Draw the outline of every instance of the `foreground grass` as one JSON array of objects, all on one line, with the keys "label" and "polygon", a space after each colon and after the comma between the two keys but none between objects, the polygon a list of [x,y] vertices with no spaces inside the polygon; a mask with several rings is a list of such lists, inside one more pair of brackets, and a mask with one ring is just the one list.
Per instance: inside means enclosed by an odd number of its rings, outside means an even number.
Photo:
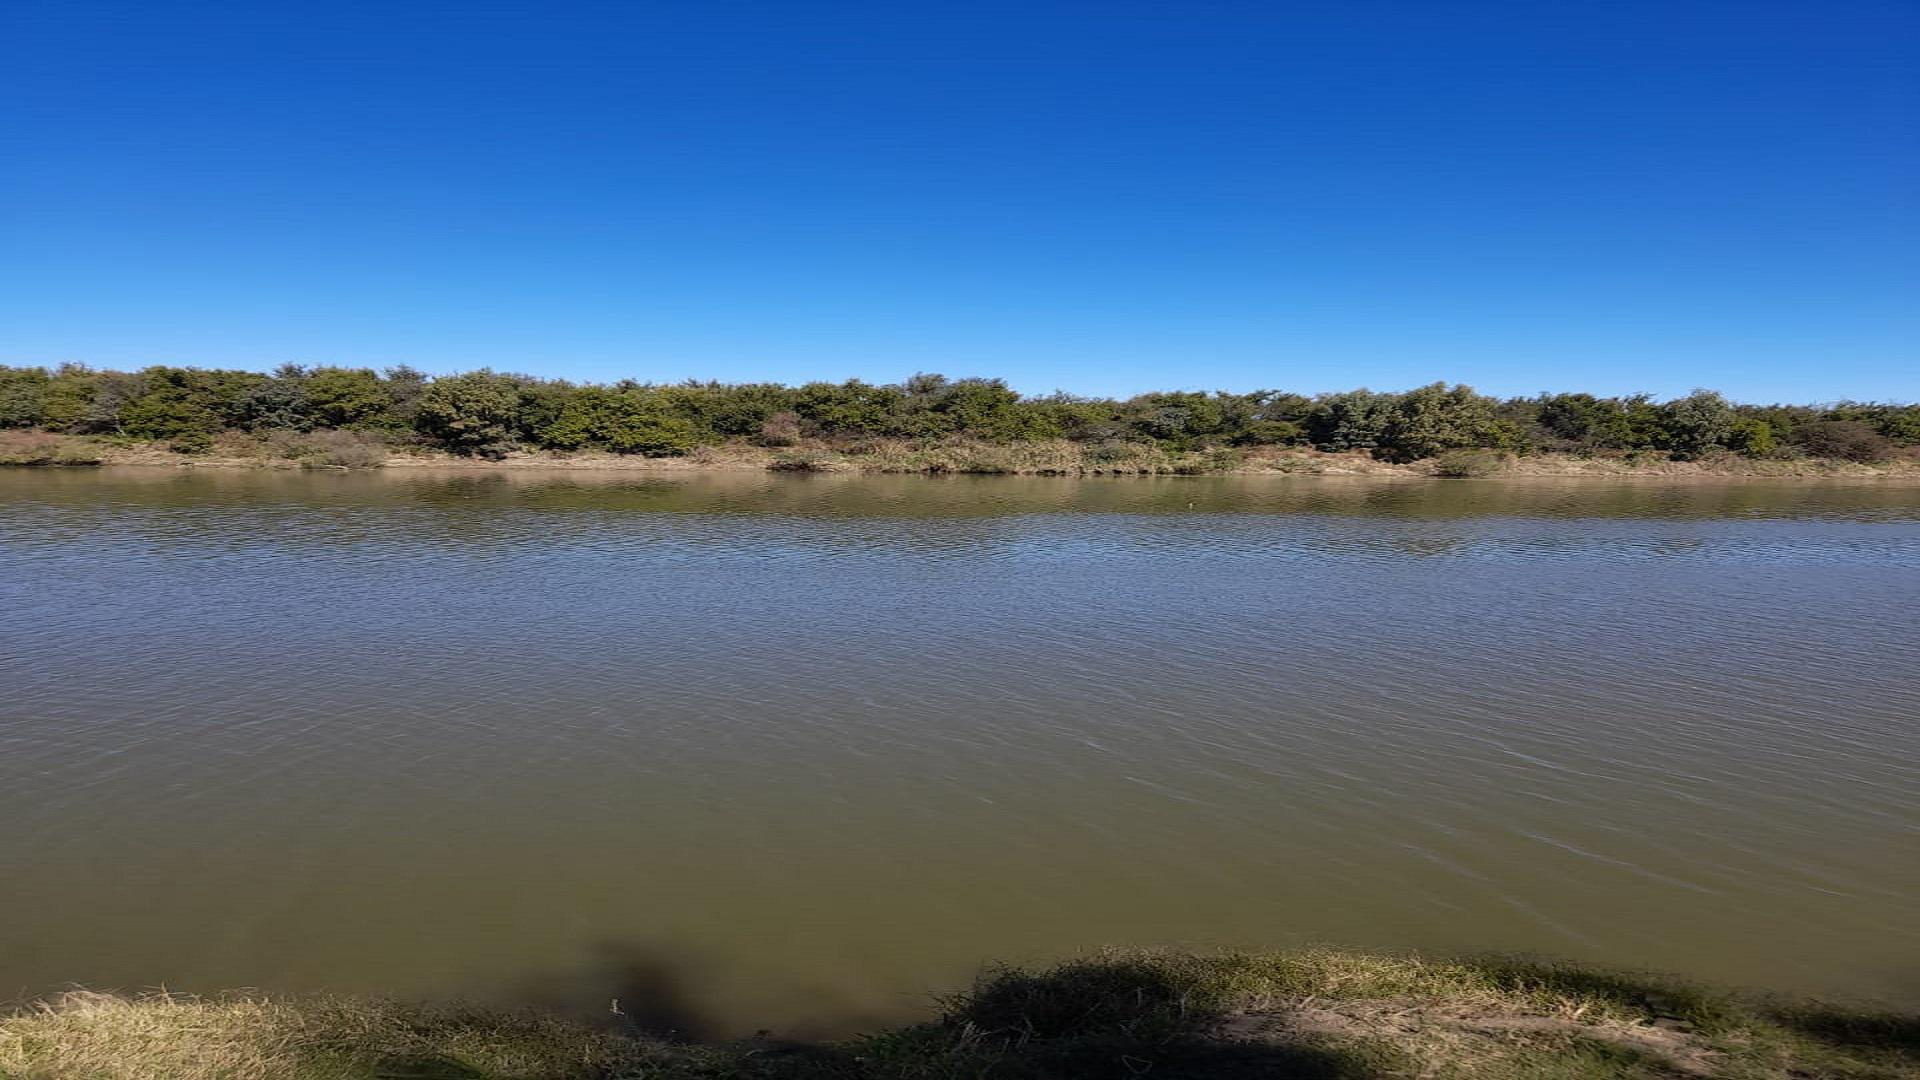
[{"label": "foreground grass", "polygon": [[1746,998],[1660,978],[1571,966],[1496,959],[1446,961],[1323,950],[1281,954],[1114,953],[1041,971],[999,969],[948,1002],[937,1020],[819,1047],[766,1044],[686,1045],[529,1014],[360,1000],[202,999],[71,994],[0,1020],[0,1075],[11,1080],[278,1080],[694,1080],[728,1078],[780,1080],[1037,1080],[1141,1076],[1219,1080],[1245,1077],[1364,1078],[1416,1077],[1531,1078],[1920,1078],[1920,1018]]}]

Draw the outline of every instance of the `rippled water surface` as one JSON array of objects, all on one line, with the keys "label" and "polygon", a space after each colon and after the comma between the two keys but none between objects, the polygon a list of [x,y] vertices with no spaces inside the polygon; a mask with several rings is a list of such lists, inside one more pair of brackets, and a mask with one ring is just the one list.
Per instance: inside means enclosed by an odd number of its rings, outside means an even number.
[{"label": "rippled water surface", "polygon": [[0,469],[0,995],[61,986],[368,990],[629,1009],[695,1031],[838,1029],[915,1014],[987,959],[1031,960],[1115,942],[1540,951],[1789,989],[1920,1000],[1920,489],[1866,485],[1173,478],[1152,480],[207,473]]}]

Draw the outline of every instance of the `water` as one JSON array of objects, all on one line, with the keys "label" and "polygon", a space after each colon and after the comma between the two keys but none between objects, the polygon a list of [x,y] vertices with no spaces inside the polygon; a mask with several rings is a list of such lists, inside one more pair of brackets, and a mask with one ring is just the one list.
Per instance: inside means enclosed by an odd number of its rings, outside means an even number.
[{"label": "water", "polygon": [[1920,1002],[1920,490],[1872,484],[1168,479],[219,473],[126,469],[0,472],[0,996],[63,986],[372,991],[629,1011],[700,1034],[836,1031],[925,1013],[929,992],[963,983],[983,960],[1042,960],[1107,943],[1537,951],[1792,990]]}]

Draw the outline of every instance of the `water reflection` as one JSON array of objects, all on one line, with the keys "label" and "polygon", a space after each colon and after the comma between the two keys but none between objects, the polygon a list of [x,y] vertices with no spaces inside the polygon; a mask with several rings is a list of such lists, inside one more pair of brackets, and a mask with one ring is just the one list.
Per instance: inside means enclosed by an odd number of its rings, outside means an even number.
[{"label": "water reflection", "polygon": [[354,507],[436,508],[453,512],[513,508],[553,512],[572,510],[870,517],[981,517],[1080,512],[1137,514],[1244,513],[1448,518],[1489,516],[1720,519],[1731,517],[1914,520],[1920,517],[1920,486],[1888,480],[1763,480],[1519,477],[1477,481],[1440,481],[1421,478],[1252,476],[1097,478],[780,474],[755,471],[660,473],[435,470],[398,468],[369,473],[122,468],[91,470],[0,469],[0,499],[98,504],[105,497],[117,505],[162,507],[214,497],[231,504]]}]

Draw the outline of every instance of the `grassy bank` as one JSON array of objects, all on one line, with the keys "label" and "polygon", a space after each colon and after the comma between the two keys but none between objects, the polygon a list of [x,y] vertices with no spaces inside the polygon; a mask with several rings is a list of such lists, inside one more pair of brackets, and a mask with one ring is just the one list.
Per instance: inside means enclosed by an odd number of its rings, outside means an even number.
[{"label": "grassy bank", "polygon": [[329,431],[266,438],[229,433],[204,452],[182,453],[163,444],[105,437],[0,431],[0,465],[130,465],[179,467],[336,469],[411,468],[620,472],[763,471],[913,474],[1050,475],[1064,476],[1241,474],[1477,478],[1523,476],[1832,478],[1920,480],[1920,455],[1903,455],[1875,464],[1811,457],[1755,458],[1727,453],[1680,461],[1662,452],[1512,454],[1489,451],[1459,451],[1408,463],[1384,461],[1363,451],[1333,453],[1301,447],[1230,447],[1177,451],[1153,441],[1091,444],[1061,439],[998,443],[966,439],[805,441],[780,449],[739,442],[700,446],[683,455],[658,457],[590,451],[519,451],[494,459],[478,459],[386,442],[373,434]]},{"label": "grassy bank", "polygon": [[689,1045],[623,1028],[617,1014],[597,1028],[536,1015],[356,1000],[189,999],[72,994],[0,1020],[0,1075],[13,1080],[186,1080],[439,1078],[473,1080],[687,1080],[728,1077],[797,1080],[1048,1080],[1085,1077],[1520,1078],[1888,1078],[1920,1076],[1920,1018],[1747,997],[1658,978],[1561,965],[1494,959],[1445,961],[1324,950],[1282,954],[1116,953],[1040,971],[998,970],[946,1003],[937,1019],[829,1045],[784,1044],[765,1038],[720,1045]]}]

